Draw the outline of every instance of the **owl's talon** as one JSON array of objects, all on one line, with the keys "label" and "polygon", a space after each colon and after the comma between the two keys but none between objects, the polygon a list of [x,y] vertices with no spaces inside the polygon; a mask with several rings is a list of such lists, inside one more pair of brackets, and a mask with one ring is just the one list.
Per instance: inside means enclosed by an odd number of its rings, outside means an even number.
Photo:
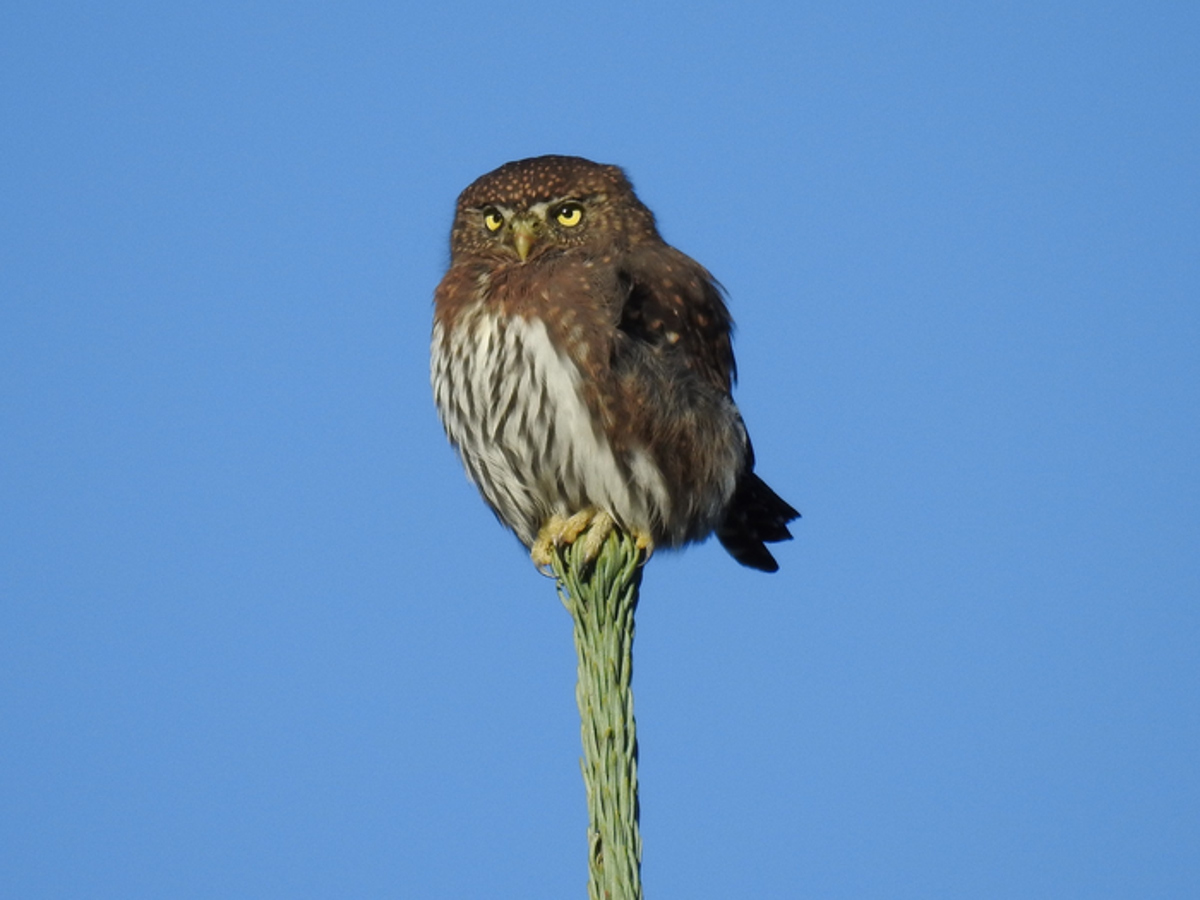
[{"label": "owl's talon", "polygon": [[590,565],[598,558],[605,542],[616,526],[611,515],[603,511],[597,511],[590,519],[586,527],[586,533],[583,539],[583,560],[585,564]]},{"label": "owl's talon", "polygon": [[589,508],[566,518],[556,514],[551,516],[542,527],[530,550],[531,558],[537,568],[545,574],[551,569],[555,555],[561,549],[572,545],[583,536],[583,563],[588,566],[597,559],[605,542],[615,527],[615,520],[606,511]]},{"label": "owl's talon", "polygon": [[557,544],[556,536],[562,531],[562,526],[565,521],[561,516],[553,515],[542,527],[530,549],[530,556],[536,568],[544,574],[552,575],[552,565]]},{"label": "owl's talon", "polygon": [[639,565],[645,565],[654,553],[655,547],[652,536],[648,532],[644,532],[640,531],[634,531],[632,535],[637,549],[643,552],[643,556]]}]

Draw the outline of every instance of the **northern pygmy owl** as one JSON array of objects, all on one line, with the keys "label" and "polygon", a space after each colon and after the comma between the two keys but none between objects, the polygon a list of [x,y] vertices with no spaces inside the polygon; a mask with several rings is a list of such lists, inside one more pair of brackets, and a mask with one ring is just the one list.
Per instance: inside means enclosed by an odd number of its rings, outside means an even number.
[{"label": "northern pygmy owl", "polygon": [[536,563],[548,563],[550,550],[594,528],[601,534],[615,522],[645,547],[679,547],[714,534],[739,563],[767,572],[779,568],[765,544],[791,538],[787,523],[799,515],[754,473],[754,456],[745,426],[730,394],[735,375],[730,316],[717,283],[705,268],[665,242],[621,169],[575,157],[545,156],[508,163],[473,182],[459,197],[451,237],[451,264],[436,291],[432,347],[432,382],[439,416],[469,475],[495,514],[531,551]]}]

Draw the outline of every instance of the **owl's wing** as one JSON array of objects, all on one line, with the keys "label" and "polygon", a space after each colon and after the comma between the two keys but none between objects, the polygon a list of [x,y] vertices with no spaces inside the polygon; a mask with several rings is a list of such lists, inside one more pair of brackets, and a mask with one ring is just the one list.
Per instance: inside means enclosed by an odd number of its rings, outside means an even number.
[{"label": "owl's wing", "polygon": [[731,342],[732,320],[722,296],[720,285],[704,267],[681,252],[665,244],[636,246],[628,253],[621,267],[624,303],[619,312],[618,328],[630,337],[659,349],[666,356],[676,358],[702,378],[728,394],[737,375]]}]

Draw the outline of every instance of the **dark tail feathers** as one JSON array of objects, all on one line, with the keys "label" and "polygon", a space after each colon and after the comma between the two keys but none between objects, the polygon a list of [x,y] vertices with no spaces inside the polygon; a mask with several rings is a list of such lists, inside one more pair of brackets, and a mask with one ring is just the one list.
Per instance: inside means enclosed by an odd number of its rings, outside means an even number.
[{"label": "dark tail feathers", "polygon": [[799,517],[799,513],[780,497],[760,478],[752,472],[746,472],[739,481],[724,521],[716,530],[719,541],[736,560],[743,565],[766,572],[778,571],[779,565],[764,544],[792,539],[787,523]]}]

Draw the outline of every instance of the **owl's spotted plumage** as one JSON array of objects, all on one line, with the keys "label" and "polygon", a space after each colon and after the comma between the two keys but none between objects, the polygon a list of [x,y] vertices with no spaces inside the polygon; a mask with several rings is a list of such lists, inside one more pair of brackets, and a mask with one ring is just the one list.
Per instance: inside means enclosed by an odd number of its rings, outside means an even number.
[{"label": "owl's spotted plumage", "polygon": [[451,265],[436,291],[432,351],[432,379],[439,415],[471,478],[495,513],[538,557],[539,540],[572,538],[566,522],[581,513],[606,515],[649,545],[677,547],[715,534],[740,563],[770,572],[779,567],[764,544],[791,538],[786,524],[799,514],[754,474],[751,444],[730,392],[735,375],[730,318],[716,283],[703,267],[661,240],[651,212],[639,201],[621,169],[573,157],[548,156],[509,163],[475,181],[459,197],[451,239]]}]

